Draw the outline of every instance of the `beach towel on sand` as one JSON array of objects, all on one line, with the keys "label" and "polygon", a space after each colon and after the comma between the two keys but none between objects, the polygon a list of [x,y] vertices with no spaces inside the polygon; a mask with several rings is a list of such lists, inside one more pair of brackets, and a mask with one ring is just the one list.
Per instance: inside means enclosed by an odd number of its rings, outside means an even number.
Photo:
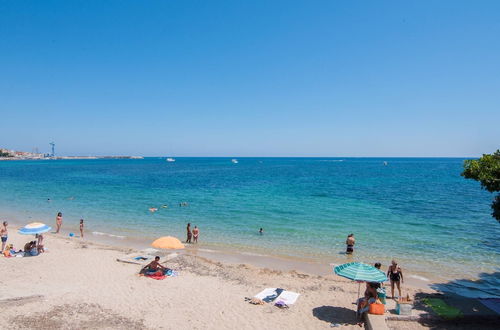
[{"label": "beach towel on sand", "polygon": [[165,270],[165,272],[159,271],[158,271],[154,273],[145,273],[144,276],[157,280],[162,280],[166,278],[167,277],[174,277],[178,276],[178,272],[170,269]]},{"label": "beach towel on sand", "polygon": [[297,299],[300,294],[282,289],[278,288],[267,288],[262,291],[253,297],[268,303],[274,301],[281,301],[287,305],[291,305],[295,303]]},{"label": "beach towel on sand", "polygon": [[288,291],[283,291],[276,300],[284,302],[286,305],[290,305],[294,304],[297,300],[300,294],[294,292]]}]

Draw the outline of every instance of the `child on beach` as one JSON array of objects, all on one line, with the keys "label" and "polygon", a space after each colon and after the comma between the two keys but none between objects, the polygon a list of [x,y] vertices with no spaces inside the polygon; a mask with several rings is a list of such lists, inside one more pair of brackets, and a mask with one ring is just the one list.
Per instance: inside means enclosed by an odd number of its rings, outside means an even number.
[{"label": "child on beach", "polygon": [[84,220],[82,219],[80,219],[80,228],[81,238],[85,237],[84,236]]},{"label": "child on beach", "polygon": [[62,213],[60,212],[59,212],[56,217],[56,234],[59,233],[59,232],[61,228],[63,219],[62,217]]}]

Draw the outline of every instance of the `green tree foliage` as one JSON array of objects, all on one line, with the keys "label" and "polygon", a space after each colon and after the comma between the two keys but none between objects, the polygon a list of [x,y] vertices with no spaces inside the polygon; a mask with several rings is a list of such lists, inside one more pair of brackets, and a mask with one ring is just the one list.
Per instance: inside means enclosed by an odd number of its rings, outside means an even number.
[{"label": "green tree foliage", "polygon": [[12,157],[12,155],[10,153],[2,151],[1,149],[0,152],[0,157]]},{"label": "green tree foliage", "polygon": [[[492,193],[496,192],[500,192],[500,150],[498,150],[492,154],[484,154],[480,159],[474,160],[466,160],[464,163],[464,171],[462,172],[462,176],[468,179],[473,179],[480,182],[482,188]],[[495,198],[492,204],[492,216],[500,222],[500,193]]]}]

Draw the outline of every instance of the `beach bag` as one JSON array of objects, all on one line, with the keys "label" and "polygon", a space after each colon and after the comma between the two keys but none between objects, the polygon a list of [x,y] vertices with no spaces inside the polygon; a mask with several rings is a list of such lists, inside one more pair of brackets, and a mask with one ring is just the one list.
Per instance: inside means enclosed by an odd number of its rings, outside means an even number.
[{"label": "beach bag", "polygon": [[380,300],[377,299],[376,302],[369,305],[369,314],[379,315],[383,315],[385,312],[384,304],[382,304]]}]

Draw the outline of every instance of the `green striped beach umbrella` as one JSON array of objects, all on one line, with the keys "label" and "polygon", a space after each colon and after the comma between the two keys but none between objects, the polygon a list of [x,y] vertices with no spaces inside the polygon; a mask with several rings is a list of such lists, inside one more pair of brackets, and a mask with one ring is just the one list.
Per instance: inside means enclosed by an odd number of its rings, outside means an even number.
[{"label": "green striped beach umbrella", "polygon": [[373,266],[358,262],[351,262],[334,267],[334,271],[337,275],[353,280],[357,281],[370,282],[382,282],[387,281],[387,277],[384,273]]},{"label": "green striped beach umbrella", "polygon": [[373,266],[358,262],[351,262],[334,267],[334,272],[338,275],[358,282],[358,298],[360,293],[360,282],[382,282],[387,281],[387,277],[384,273]]}]

